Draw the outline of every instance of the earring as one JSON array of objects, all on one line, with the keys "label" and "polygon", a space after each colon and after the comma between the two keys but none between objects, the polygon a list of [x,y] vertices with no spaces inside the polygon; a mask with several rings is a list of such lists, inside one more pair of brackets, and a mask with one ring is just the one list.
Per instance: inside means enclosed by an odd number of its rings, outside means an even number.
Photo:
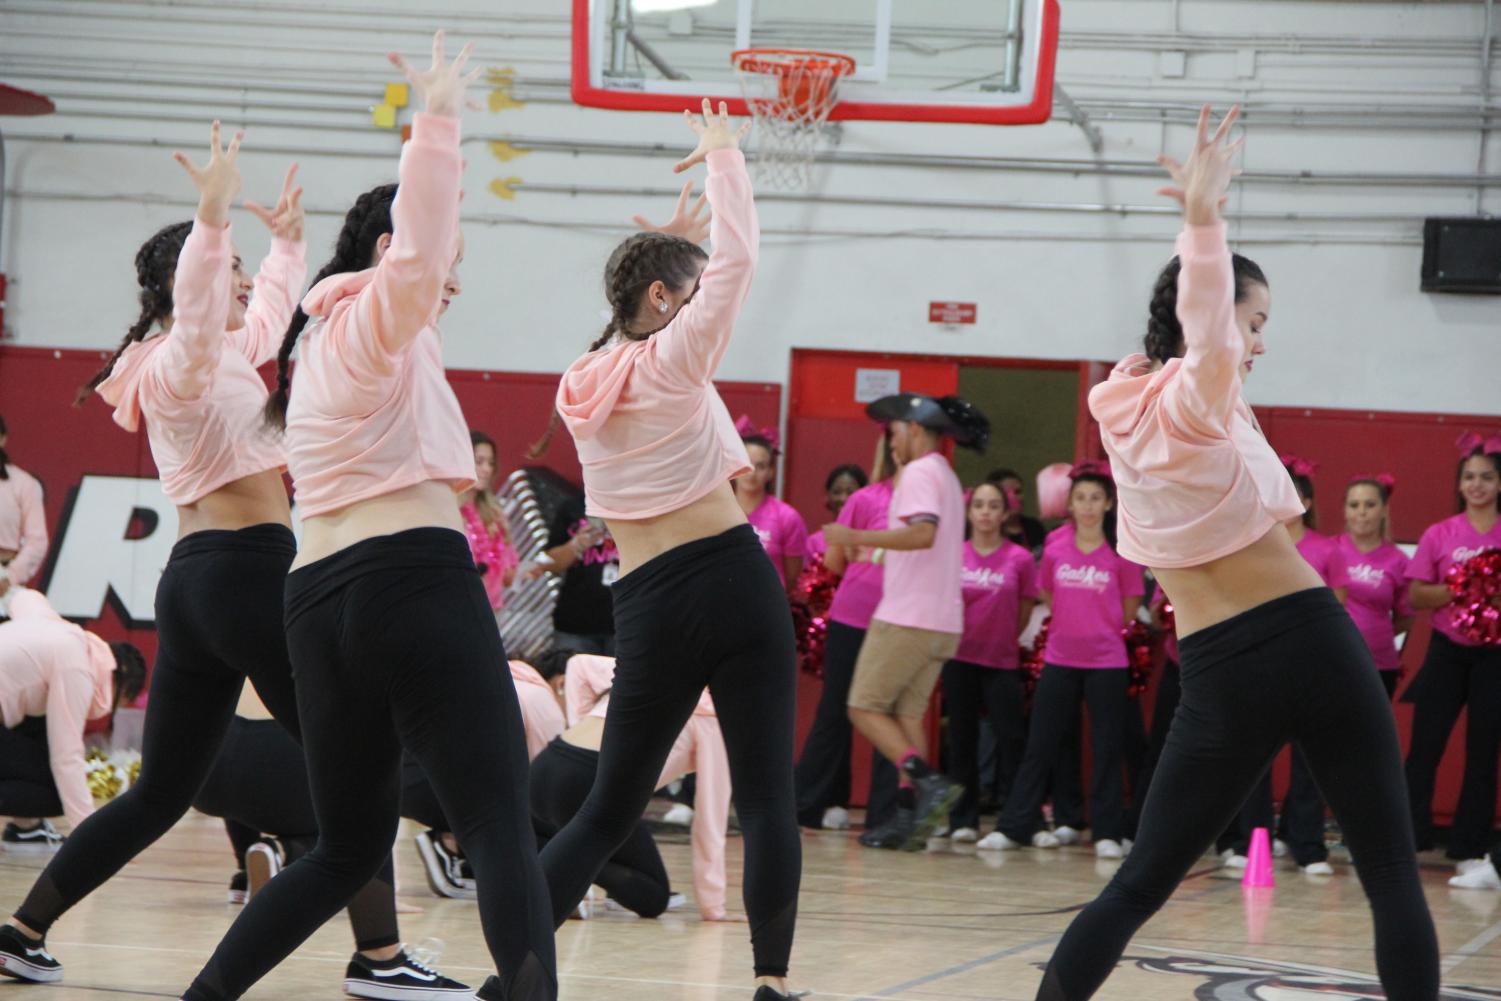
[{"label": "earring", "polygon": [[665,303],[661,303],[658,308],[660,313],[665,314],[668,310],[668,305]]}]

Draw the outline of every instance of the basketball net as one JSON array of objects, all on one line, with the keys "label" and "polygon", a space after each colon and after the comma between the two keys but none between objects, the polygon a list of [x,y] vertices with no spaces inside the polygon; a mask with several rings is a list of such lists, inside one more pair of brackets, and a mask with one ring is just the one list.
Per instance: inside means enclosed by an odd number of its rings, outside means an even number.
[{"label": "basketball net", "polygon": [[802,189],[810,186],[815,152],[830,113],[837,100],[838,80],[854,72],[855,60],[843,54],[792,49],[749,49],[732,52],[732,61],[746,101],[756,125],[757,139],[755,169],[756,178],[782,190]]}]

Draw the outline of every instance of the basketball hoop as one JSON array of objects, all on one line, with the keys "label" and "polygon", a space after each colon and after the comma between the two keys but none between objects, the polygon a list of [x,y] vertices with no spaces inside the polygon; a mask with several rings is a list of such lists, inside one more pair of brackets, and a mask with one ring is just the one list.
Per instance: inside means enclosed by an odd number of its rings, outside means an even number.
[{"label": "basketball hoop", "polygon": [[855,60],[843,54],[810,50],[758,48],[734,51],[730,57],[759,133],[756,164],[756,175],[778,188],[789,189],[805,187],[810,183],[815,148],[837,98],[838,80],[855,72]]}]

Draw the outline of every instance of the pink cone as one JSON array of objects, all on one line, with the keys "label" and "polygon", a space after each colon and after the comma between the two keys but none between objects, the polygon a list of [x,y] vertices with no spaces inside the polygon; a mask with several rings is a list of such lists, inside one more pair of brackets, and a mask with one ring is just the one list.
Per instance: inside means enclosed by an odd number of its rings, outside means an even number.
[{"label": "pink cone", "polygon": [[1243,876],[1242,885],[1246,887],[1275,887],[1275,881],[1269,833],[1266,828],[1256,828],[1252,834],[1248,857],[1248,863]]}]

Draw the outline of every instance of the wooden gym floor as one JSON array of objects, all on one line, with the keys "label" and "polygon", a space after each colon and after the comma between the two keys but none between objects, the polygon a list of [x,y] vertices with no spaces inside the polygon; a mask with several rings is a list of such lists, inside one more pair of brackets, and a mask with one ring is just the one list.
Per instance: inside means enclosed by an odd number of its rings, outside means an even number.
[{"label": "wooden gym floor", "polygon": [[[1111,871],[1086,848],[982,854],[944,847],[916,855],[863,850],[849,833],[806,833],[800,920],[793,960],[793,986],[813,990],[815,998],[897,1001],[1030,1001],[1044,964],[1073,911],[1096,895]],[[1251,899],[1207,857],[1160,915],[1145,927],[1098,998],[1109,1000],[1174,999],[1286,1001],[1376,997],[1370,920],[1352,868],[1336,863],[1337,876],[1316,880],[1279,867],[1277,889]],[[165,838],[58,923],[48,943],[67,970],[63,984],[44,988],[0,979],[0,1001],[101,1001],[108,996],[177,997],[239,911],[224,902],[232,861],[219,822],[192,813]],[[652,922],[610,912],[589,922],[570,921],[558,934],[562,1001],[729,1001],[750,1001],[750,956],[745,922],[701,923],[691,907]],[[1446,998],[1501,999],[1501,893],[1449,890],[1450,869],[1434,858],[1425,860],[1424,880],[1441,937]],[[474,903],[438,899],[428,892],[411,839],[416,830],[404,822],[398,854],[402,904],[423,909],[401,917],[406,941],[441,947],[443,972],[478,987],[489,970]],[[250,998],[337,999],[351,946],[347,922],[333,920],[246,996]],[[16,907],[45,860],[0,853],[0,908]],[[690,855],[685,835],[664,835],[663,852],[677,887],[689,888]],[[738,915],[741,844],[735,838],[729,852],[732,917]]]}]

